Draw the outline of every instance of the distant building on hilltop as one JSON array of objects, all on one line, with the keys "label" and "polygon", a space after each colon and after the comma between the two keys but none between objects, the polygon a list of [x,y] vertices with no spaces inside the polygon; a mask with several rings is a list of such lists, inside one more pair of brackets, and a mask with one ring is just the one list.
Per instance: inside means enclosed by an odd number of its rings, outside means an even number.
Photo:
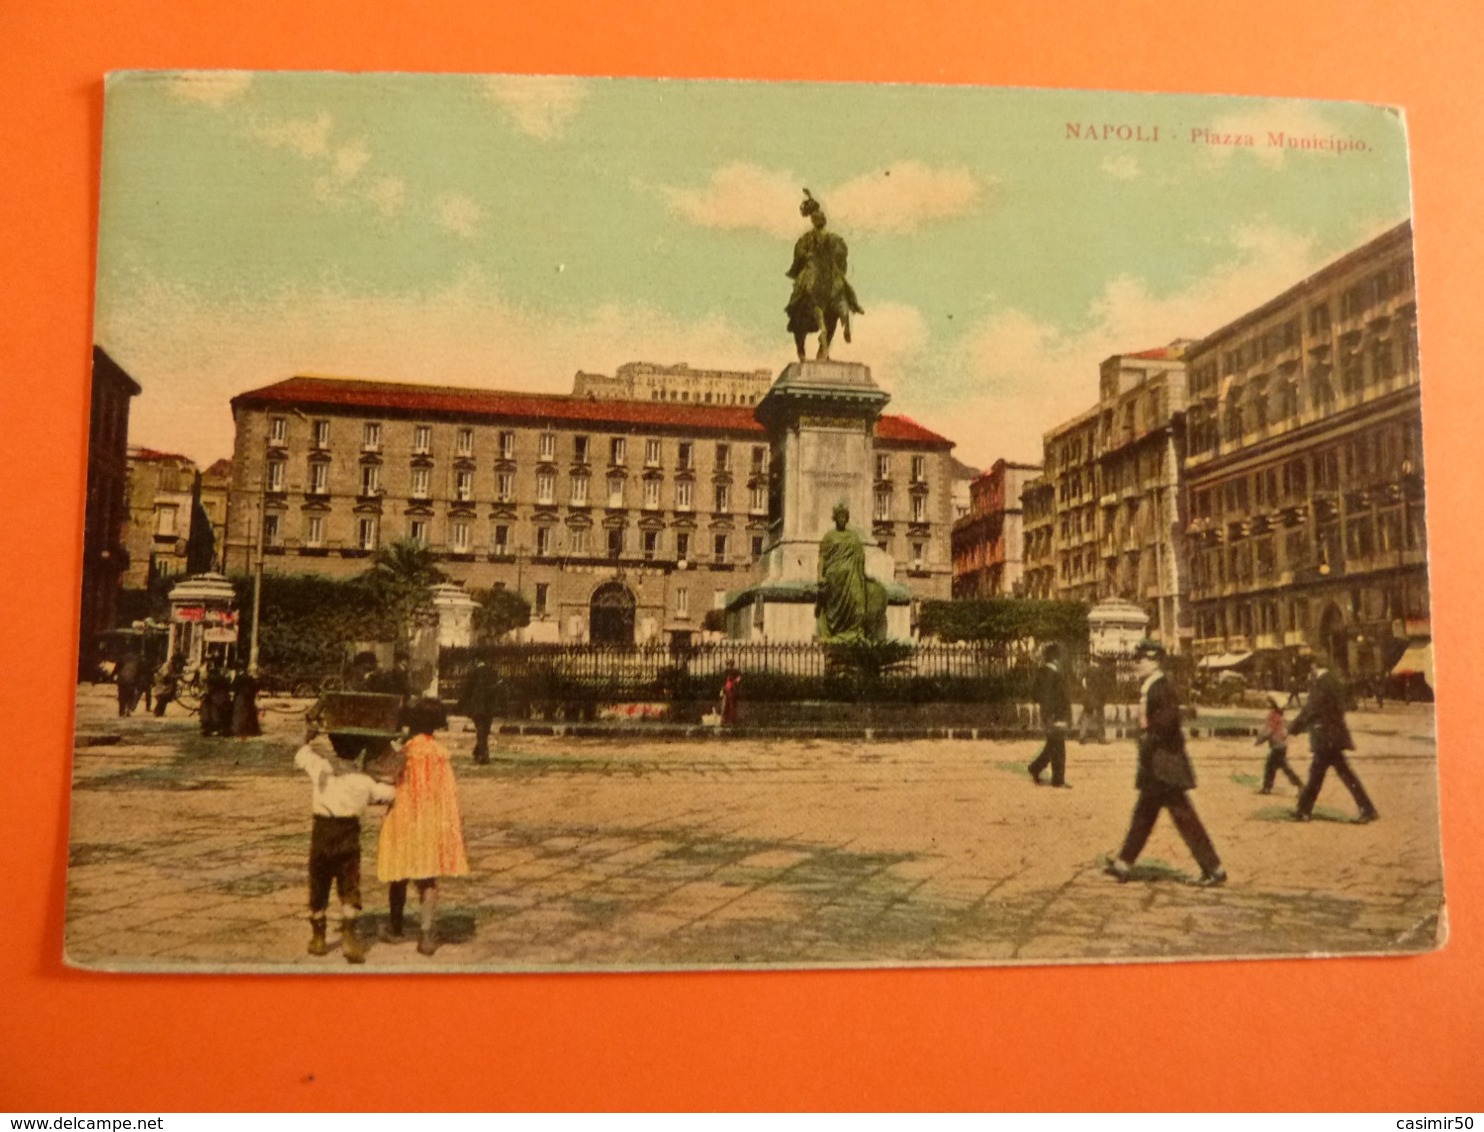
[{"label": "distant building on hilltop", "polygon": [[755,406],[767,392],[776,376],[770,370],[738,371],[693,369],[684,362],[668,366],[645,362],[632,362],[619,366],[614,376],[578,372],[574,379],[573,396],[604,400],[666,401],[675,403],[726,406]]}]

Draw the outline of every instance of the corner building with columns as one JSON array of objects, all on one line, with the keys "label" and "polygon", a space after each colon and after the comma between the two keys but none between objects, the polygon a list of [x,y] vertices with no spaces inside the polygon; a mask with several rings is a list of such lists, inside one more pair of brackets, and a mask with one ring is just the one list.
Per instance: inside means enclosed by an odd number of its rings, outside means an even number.
[{"label": "corner building with columns", "polygon": [[[226,556],[228,573],[249,573],[261,548],[266,572],[350,577],[365,570],[378,547],[406,537],[427,544],[448,576],[472,588],[508,588],[522,593],[533,605],[528,640],[617,644],[691,638],[720,598],[757,580],[770,539],[770,452],[767,432],[745,405],[538,394],[298,375],[234,397],[235,446]],[[884,415],[873,436],[875,513],[855,519],[893,559],[898,581],[918,600],[950,596],[953,442],[903,416]]]}]

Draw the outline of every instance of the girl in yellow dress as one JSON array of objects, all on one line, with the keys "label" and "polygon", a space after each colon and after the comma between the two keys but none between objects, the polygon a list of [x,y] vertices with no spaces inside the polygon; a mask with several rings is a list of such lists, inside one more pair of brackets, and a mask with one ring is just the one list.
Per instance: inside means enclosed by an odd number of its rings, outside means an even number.
[{"label": "girl in yellow dress", "polygon": [[409,879],[416,884],[420,902],[419,953],[431,956],[438,946],[435,925],[438,877],[467,875],[469,871],[455,782],[448,752],[432,735],[445,721],[438,704],[425,702],[412,705],[407,714],[411,735],[403,750],[405,761],[396,781],[397,798],[381,828],[377,857],[378,878],[389,885],[390,923],[382,938],[390,943],[404,942],[403,919]]}]

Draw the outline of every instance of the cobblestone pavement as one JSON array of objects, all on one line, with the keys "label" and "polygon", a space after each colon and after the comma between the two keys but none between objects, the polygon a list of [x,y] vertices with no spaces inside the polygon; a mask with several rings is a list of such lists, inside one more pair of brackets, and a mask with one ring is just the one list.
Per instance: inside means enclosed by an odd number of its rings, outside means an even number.
[{"label": "cobblestone pavement", "polygon": [[[1355,714],[1356,767],[1383,815],[1375,824],[1355,825],[1349,793],[1331,775],[1311,824],[1287,821],[1295,791],[1284,782],[1271,797],[1256,793],[1265,751],[1247,738],[1198,739],[1191,746],[1201,784],[1193,796],[1232,877],[1224,889],[1194,887],[1195,866],[1164,816],[1127,885],[1101,873],[1102,857],[1120,843],[1134,799],[1132,744],[1069,745],[1069,790],[1035,787],[1024,769],[1038,745],[1029,740],[871,742],[832,740],[627,741],[559,736],[501,736],[490,766],[475,766],[462,719],[443,737],[454,755],[472,874],[442,882],[441,949],[427,958],[410,947],[371,943],[364,970],[986,963],[1421,951],[1437,945],[1442,901],[1432,714],[1421,706]],[[115,718],[111,687],[79,688],[66,937],[71,962],[101,968],[351,971],[336,949],[322,958],[306,954],[309,783],[292,768],[304,703],[269,700],[262,739],[202,739],[188,716]],[[363,830],[365,937],[385,918],[386,892],[374,879],[376,817]],[[1302,775],[1308,762],[1296,743],[1292,760]]]}]

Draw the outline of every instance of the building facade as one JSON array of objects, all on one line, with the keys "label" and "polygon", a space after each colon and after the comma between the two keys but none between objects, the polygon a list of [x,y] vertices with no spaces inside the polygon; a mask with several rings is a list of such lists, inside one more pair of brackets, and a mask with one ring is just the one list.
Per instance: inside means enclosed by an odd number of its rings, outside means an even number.
[{"label": "building facade", "polygon": [[1038,466],[999,460],[970,483],[968,513],[955,521],[952,532],[953,576],[953,597],[971,599],[1009,596],[1023,592],[1026,542],[1023,526],[1023,493],[1028,482],[1042,470]]},{"label": "building facade", "polygon": [[[133,446],[128,450],[128,519],[125,543],[130,562],[122,583],[127,589],[144,589],[159,580],[182,576],[187,572],[187,549],[195,519],[193,504],[198,467],[186,456]],[[219,556],[225,532],[226,505],[230,484],[230,460],[218,460],[201,475],[200,497],[203,511],[213,528],[213,540]]]},{"label": "building facade", "polygon": [[1260,674],[1274,681],[1292,677],[1298,658],[1320,649],[1353,678],[1386,673],[1408,645],[1430,637],[1423,488],[1424,478],[1411,226],[1405,222],[1192,346],[1188,357],[1191,379],[1186,466],[1191,554],[1190,590],[1197,653],[1226,662],[1251,655]]},{"label": "building facade", "polygon": [[[534,610],[529,639],[623,643],[694,634],[724,594],[752,583],[769,539],[770,459],[768,437],[748,406],[687,401],[542,395],[314,377],[297,377],[234,397],[235,442],[226,552],[228,573],[249,571],[261,544],[267,571],[350,576],[365,570],[378,547],[408,537],[434,550],[445,573],[473,588],[507,587],[526,595]],[[884,416],[875,427],[876,505],[871,532],[895,561],[898,580],[926,599],[950,594],[951,442],[901,416]]]},{"label": "building facade", "polygon": [[686,362],[668,366],[645,362],[632,362],[619,366],[614,376],[578,372],[574,379],[573,396],[610,400],[663,401],[686,404],[755,406],[771,387],[773,376],[769,370],[736,371],[692,369]]},{"label": "building facade", "polygon": [[140,387],[100,346],[93,349],[81,596],[79,651],[79,676],[87,680],[96,672],[99,637],[114,628],[118,594],[130,559],[122,541],[127,517],[127,438],[131,399],[142,391]]},{"label": "building facade", "polygon": [[1022,521],[1024,550],[1023,597],[1041,600],[1051,600],[1057,598],[1056,528],[1057,524],[1056,487],[1054,477],[1048,477],[1044,472],[1027,480],[1022,490]]}]

